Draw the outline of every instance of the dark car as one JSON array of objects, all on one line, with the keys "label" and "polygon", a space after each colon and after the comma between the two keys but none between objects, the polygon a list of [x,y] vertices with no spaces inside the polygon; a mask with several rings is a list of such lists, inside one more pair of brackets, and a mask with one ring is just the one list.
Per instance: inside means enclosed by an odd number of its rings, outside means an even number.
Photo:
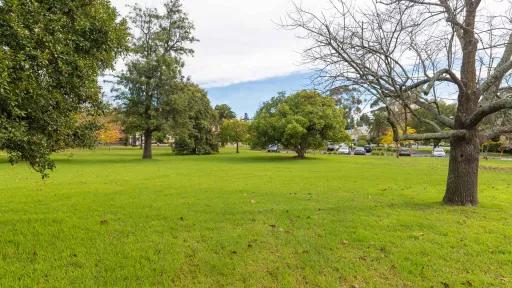
[{"label": "dark car", "polygon": [[364,147],[356,147],[354,150],[354,155],[366,155],[366,151],[365,151]]},{"label": "dark car", "polygon": [[373,150],[371,145],[368,145],[364,146],[364,148],[365,152],[366,150],[366,153],[371,153]]},{"label": "dark car", "polygon": [[280,148],[279,145],[272,144],[274,145],[270,145],[268,146],[266,151],[268,152],[272,152],[276,153],[280,152]]},{"label": "dark car", "polygon": [[411,149],[407,148],[400,148],[399,151],[399,156],[412,156],[412,152]]}]

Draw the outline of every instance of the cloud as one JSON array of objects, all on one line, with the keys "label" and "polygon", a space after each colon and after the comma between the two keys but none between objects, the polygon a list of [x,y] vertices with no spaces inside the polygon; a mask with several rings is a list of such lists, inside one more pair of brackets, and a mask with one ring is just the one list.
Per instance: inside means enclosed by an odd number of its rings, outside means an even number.
[{"label": "cloud", "polygon": [[[293,7],[291,0],[266,0],[252,1],[230,0],[182,0],[185,9],[196,26],[196,37],[201,41],[193,46],[196,52],[194,57],[186,59],[185,73],[191,76],[193,80],[205,87],[213,87],[289,74],[304,70],[301,61],[300,51],[306,46],[305,41],[297,38],[294,32],[281,29],[278,24]],[[142,6],[155,7],[161,7],[165,0],[111,0],[123,16],[129,12],[127,5],[138,3]],[[323,1],[315,0],[303,0],[303,2],[315,3]]]}]

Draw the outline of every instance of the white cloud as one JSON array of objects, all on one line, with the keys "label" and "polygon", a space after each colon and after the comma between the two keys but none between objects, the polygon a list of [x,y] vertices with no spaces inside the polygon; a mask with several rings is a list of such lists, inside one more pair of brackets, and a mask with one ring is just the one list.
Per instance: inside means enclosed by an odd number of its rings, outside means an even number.
[{"label": "white cloud", "polygon": [[[293,9],[292,0],[181,0],[185,8],[196,27],[196,36],[201,42],[194,44],[195,56],[186,61],[185,74],[191,76],[193,80],[207,87],[217,86],[284,75],[299,71],[304,71],[305,67],[300,65],[301,61],[300,52],[307,46],[307,42],[296,37],[297,32],[281,29],[277,23],[286,18],[286,14]],[[161,7],[165,0],[111,0],[123,16],[130,10],[127,6],[137,3],[142,6]],[[329,0],[295,0],[308,8],[319,9],[328,7]],[[483,1],[482,10],[494,11],[498,7],[502,6],[504,0]],[[370,0],[351,0],[356,5],[368,4]]]},{"label": "white cloud", "polygon": [[[300,51],[306,46],[304,40],[297,39],[294,32],[281,29],[277,24],[292,8],[292,0],[260,0],[256,1],[240,0],[181,0],[185,8],[196,27],[196,36],[201,42],[194,44],[195,56],[186,61],[185,73],[206,87],[227,85],[228,84],[277,76],[305,70],[300,64],[301,60]],[[160,7],[165,0],[111,0],[123,16],[130,10],[125,6],[137,3],[142,6]],[[317,3],[322,1],[316,0],[305,0],[301,2]]]}]

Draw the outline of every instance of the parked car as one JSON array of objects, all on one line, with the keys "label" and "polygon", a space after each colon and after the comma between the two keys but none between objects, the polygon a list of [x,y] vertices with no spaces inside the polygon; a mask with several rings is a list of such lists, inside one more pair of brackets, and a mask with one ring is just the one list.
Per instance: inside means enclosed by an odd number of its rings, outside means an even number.
[{"label": "parked car", "polygon": [[399,156],[412,156],[412,152],[411,149],[407,148],[400,148],[399,151]]},{"label": "parked car", "polygon": [[341,146],[337,151],[337,154],[350,155],[351,153],[349,147],[345,146]]},{"label": "parked car", "polygon": [[270,145],[268,146],[266,151],[270,153],[276,153],[280,152],[280,148],[279,145],[278,145],[272,144],[274,145]]},{"label": "parked car", "polygon": [[327,152],[333,152],[337,151],[339,147],[337,146],[339,145],[333,144],[329,144],[327,147]]},{"label": "parked car", "polygon": [[354,150],[354,155],[366,155],[366,151],[365,151],[364,147],[356,147]]},{"label": "parked car", "polygon": [[432,155],[434,157],[445,157],[446,155],[446,154],[443,148],[438,147],[433,150]]},{"label": "parked car", "polygon": [[368,145],[364,146],[364,148],[366,152],[367,153],[371,153],[373,150],[371,145]]}]

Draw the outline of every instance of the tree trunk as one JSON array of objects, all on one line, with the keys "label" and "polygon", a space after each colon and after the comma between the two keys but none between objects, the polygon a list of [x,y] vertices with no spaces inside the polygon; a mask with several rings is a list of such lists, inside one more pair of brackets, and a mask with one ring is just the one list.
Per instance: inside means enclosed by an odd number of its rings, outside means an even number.
[{"label": "tree trunk", "polygon": [[239,142],[236,142],[236,152],[237,154],[240,153],[239,150]]},{"label": "tree trunk", "polygon": [[306,151],[304,149],[298,148],[300,149],[296,149],[297,157],[300,159],[305,159],[306,156],[305,155]]},{"label": "tree trunk", "polygon": [[146,128],[146,129],[144,132],[144,144],[143,159],[152,159],[152,131],[150,128]]},{"label": "tree trunk", "polygon": [[449,205],[474,206],[478,205],[478,177],[480,146],[480,142],[477,127],[466,127],[465,122],[478,108],[478,104],[480,97],[477,85],[477,80],[476,57],[478,45],[478,41],[475,36],[475,22],[478,5],[475,5],[478,1],[465,1],[466,10],[464,24],[465,28],[463,32],[461,44],[463,53],[460,74],[460,79],[464,89],[459,91],[457,111],[455,117],[455,129],[466,129],[468,134],[464,137],[453,137],[450,140],[450,155],[448,176],[445,195],[443,199],[444,203]]},{"label": "tree trunk", "polygon": [[476,206],[478,203],[478,180],[479,158],[480,148],[478,136],[476,131],[471,131],[466,138],[453,138],[450,142],[450,152],[449,169],[446,190],[443,200],[444,203],[449,205],[472,206]]}]

